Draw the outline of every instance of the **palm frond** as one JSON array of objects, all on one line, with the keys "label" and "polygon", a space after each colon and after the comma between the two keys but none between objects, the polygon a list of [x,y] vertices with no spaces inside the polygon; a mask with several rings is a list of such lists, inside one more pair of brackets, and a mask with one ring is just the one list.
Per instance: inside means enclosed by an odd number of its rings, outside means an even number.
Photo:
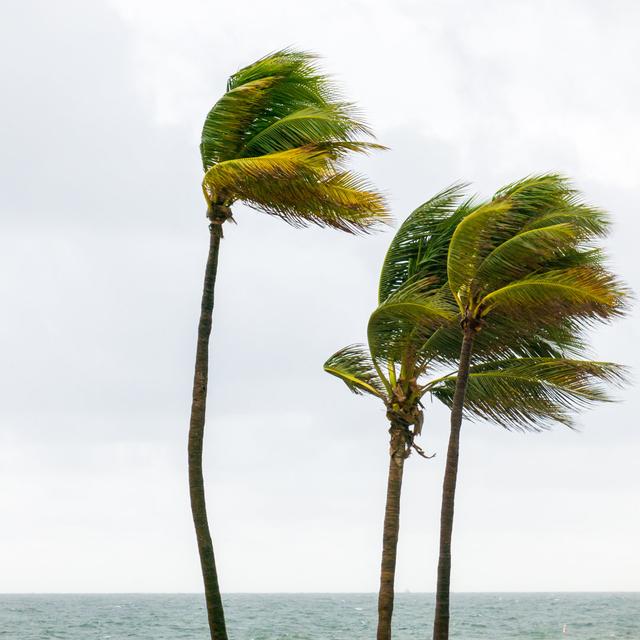
[{"label": "palm frond", "polygon": [[427,278],[406,285],[387,298],[371,315],[368,324],[367,333],[369,348],[374,359],[381,359],[391,362],[400,362],[405,359],[408,351],[417,353],[430,335],[439,328],[455,321],[456,316],[455,309],[441,292],[441,287],[434,286],[433,279]]},{"label": "palm frond", "polygon": [[226,93],[210,112],[205,121],[202,137],[203,161],[206,170],[214,163],[234,158],[259,155],[325,141],[356,141],[357,135],[372,136],[372,133],[354,104],[344,101],[328,76],[319,71],[317,55],[286,49],[271,54],[240,70],[229,79]]},{"label": "palm frond", "polygon": [[327,77],[318,71],[317,58],[314,54],[286,49],[268,55],[232,75],[227,84],[227,91],[211,110],[205,120],[202,133],[201,152],[205,171],[215,163],[242,156],[243,147],[260,131],[279,119],[300,109],[312,106],[322,107],[327,103],[335,100],[336,92]]},{"label": "palm frond", "polygon": [[264,107],[267,100],[267,89],[278,80],[274,77],[259,78],[230,90],[220,98],[208,113],[203,126],[200,148],[203,167],[205,171],[217,163],[237,157],[239,151],[242,147],[247,130],[255,120],[260,109]]},{"label": "palm frond", "polygon": [[448,248],[449,241],[457,224],[464,215],[465,207],[458,207],[464,195],[465,184],[456,184],[441,192],[417,208],[410,214],[397,231],[386,254],[381,271],[379,287],[379,303],[383,302],[403,285],[412,278],[435,277],[445,282],[446,274],[444,257]]},{"label": "palm frond", "polygon": [[609,230],[610,222],[608,214],[601,209],[587,205],[581,202],[571,202],[556,206],[529,221],[524,227],[523,231],[561,224],[569,224],[576,229],[582,240],[605,237]]},{"label": "palm frond", "polygon": [[350,345],[333,354],[324,364],[324,370],[342,380],[353,393],[358,394],[368,393],[384,400],[386,392],[385,382],[380,378],[372,360],[364,345]]},{"label": "palm frond", "polygon": [[488,294],[483,300],[483,315],[498,313],[509,317],[512,321],[531,326],[539,326],[545,324],[554,324],[568,318],[581,325],[587,325],[592,321],[609,319],[620,315],[624,312],[627,290],[610,272],[602,268],[586,266],[545,272],[512,282]]},{"label": "palm frond", "polygon": [[332,159],[330,149],[320,145],[307,145],[303,147],[295,148],[256,157],[236,158],[215,164],[208,169],[203,180],[203,186],[209,192],[211,200],[218,194],[227,192],[235,194],[235,184],[257,180],[281,180],[294,179],[302,173],[311,181],[328,173]]},{"label": "palm frond", "polygon": [[523,221],[522,217],[512,210],[510,202],[506,198],[485,203],[464,218],[458,225],[453,234],[448,248],[447,267],[449,282],[452,292],[462,312],[467,307],[472,299],[473,292],[471,286],[478,268],[484,259],[497,246],[521,229]]},{"label": "palm frond", "polygon": [[[606,390],[607,383],[619,386],[624,383],[627,373],[625,368],[612,363],[552,358],[526,358],[491,362],[471,368],[465,399],[465,412],[467,417],[492,421],[508,429],[536,431],[550,427],[555,421],[572,427],[575,412],[592,404],[610,400]],[[453,374],[432,382],[426,389],[448,406],[452,405],[456,376]]]},{"label": "palm frond", "polygon": [[[473,353],[474,362],[479,363],[489,362],[497,359],[543,357],[567,358],[585,354],[586,348],[581,328],[568,321],[552,325],[537,326],[534,332],[529,324],[514,322],[511,318],[495,314],[488,319],[482,330],[475,335]],[[418,363],[423,370],[429,365],[456,366],[459,358],[463,335],[456,321],[440,328],[431,334],[418,350]]]},{"label": "palm frond", "polygon": [[339,95],[335,87],[327,76],[321,72],[319,63],[320,57],[312,52],[295,50],[290,47],[271,53],[249,65],[245,66],[230,77],[227,83],[227,92],[242,85],[267,77],[276,77],[283,81],[283,86],[296,91],[293,95],[287,95],[288,100],[305,104],[316,104],[320,105],[337,100]]},{"label": "palm frond", "polygon": [[[308,106],[292,112],[276,120],[258,132],[244,144],[241,152],[243,156],[252,156],[266,154],[306,145],[337,140],[356,142],[360,135],[371,136],[373,132],[361,121],[353,118],[353,105],[346,103],[338,103],[319,106]],[[380,145],[368,144],[370,148],[385,148]]]},{"label": "palm frond", "polygon": [[250,207],[262,212],[279,217],[293,226],[302,227],[311,224],[323,227],[329,227],[352,233],[366,233],[377,225],[389,223],[389,218],[386,199],[361,176],[347,171],[331,174],[322,178],[315,176],[308,178],[302,170],[296,178],[277,180],[267,178],[258,180],[237,181],[234,186],[236,195]]},{"label": "palm frond", "polygon": [[494,196],[493,201],[510,200],[513,209],[521,216],[524,221],[531,221],[558,208],[562,209],[577,203],[579,195],[565,176],[553,173],[546,174],[534,174],[512,183],[498,190]]},{"label": "palm frond", "polygon": [[581,202],[579,192],[574,189],[567,178],[556,174],[543,174],[531,176],[500,189],[487,205],[480,207],[459,225],[451,242],[448,263],[450,283],[462,309],[501,284],[535,273],[540,268],[549,268],[549,263],[579,248],[583,251],[590,240],[605,235],[608,224],[607,216],[600,210],[588,206]]},{"label": "palm frond", "polygon": [[579,240],[579,231],[569,223],[561,223],[550,226],[535,228],[520,232],[494,248],[477,267],[471,287],[476,291],[489,292],[504,284],[531,274],[554,258],[556,259],[574,249]]}]

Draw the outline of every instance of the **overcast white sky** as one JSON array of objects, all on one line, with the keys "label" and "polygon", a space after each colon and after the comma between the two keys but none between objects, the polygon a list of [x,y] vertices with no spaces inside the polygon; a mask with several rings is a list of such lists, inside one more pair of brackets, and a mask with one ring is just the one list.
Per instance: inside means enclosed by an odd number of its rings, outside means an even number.
[{"label": "overcast white sky", "polygon": [[[639,292],[640,108],[640,7],[636,2],[520,1],[453,2],[324,0],[320,3],[115,0],[8,0],[0,20],[0,301],[0,592],[199,591],[201,582],[188,503],[185,450],[197,318],[207,243],[198,148],[201,122],[233,71],[268,52],[290,44],[320,52],[351,98],[359,102],[382,142],[393,148],[360,164],[389,193],[397,221],[439,189],[457,180],[469,180],[482,195],[531,172],[558,170],[571,175],[590,201],[612,211],[616,228],[608,244],[617,270]],[[375,302],[378,269],[391,233],[358,239],[330,231],[289,229],[285,224],[237,206],[237,226],[226,230],[219,273],[205,467],[211,520],[223,591],[376,591],[387,460],[387,429],[383,408],[371,399],[356,397],[322,371],[323,360],[341,346],[364,338],[365,321]],[[637,390],[619,394],[623,401],[585,414],[579,434],[560,429],[537,435],[512,434],[488,424],[464,424],[455,533],[454,590],[640,590],[640,443]],[[422,444],[436,459],[409,459],[405,480],[397,588],[432,592],[435,583],[439,498],[447,431],[447,412],[429,405]],[[637,309],[632,317],[595,335],[594,355],[640,368]]]}]

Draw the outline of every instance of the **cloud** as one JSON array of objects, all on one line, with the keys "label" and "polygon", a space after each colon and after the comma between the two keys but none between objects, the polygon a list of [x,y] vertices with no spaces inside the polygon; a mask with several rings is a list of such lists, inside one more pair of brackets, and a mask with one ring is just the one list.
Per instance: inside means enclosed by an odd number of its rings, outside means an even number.
[{"label": "cloud", "polygon": [[[483,195],[530,172],[558,169],[573,175],[589,200],[612,211],[617,230],[610,242],[616,266],[637,290],[640,280],[635,244],[638,226],[634,205],[640,195],[637,57],[637,6],[627,2],[603,12],[601,3],[495,2],[488,3],[412,2],[234,3],[70,2],[19,2],[0,26],[0,62],[6,98],[1,104],[0,213],[0,295],[4,311],[0,331],[1,509],[10,525],[0,533],[1,590],[199,590],[200,582],[187,504],[184,454],[197,318],[207,242],[197,148],[201,119],[219,95],[230,72],[271,50],[291,43],[325,54],[325,66],[363,108],[388,151],[358,163],[390,195],[398,222],[435,192],[460,179]],[[382,405],[354,396],[322,371],[322,361],[341,346],[364,340],[366,318],[375,304],[378,272],[391,234],[359,239],[319,229],[297,230],[238,205],[223,243],[215,309],[206,471],[225,590],[375,590],[388,438]],[[628,564],[602,562],[592,574],[572,573],[575,563],[539,564],[558,536],[582,536],[586,507],[603,516],[589,553],[616,560],[607,543],[625,525],[620,545],[631,558],[640,522],[626,513],[627,500],[639,444],[631,429],[638,401],[630,391],[626,403],[587,414],[582,435],[561,432],[524,438],[484,425],[464,425],[458,589],[633,588]],[[439,456],[429,463],[412,459],[407,467],[399,588],[433,589],[438,502],[446,435],[447,411],[429,404],[423,446]],[[595,337],[598,357],[638,363],[633,318]],[[503,507],[483,516],[489,497]]]},{"label": "cloud", "polygon": [[197,154],[188,145],[184,132],[157,126],[154,120],[153,100],[141,91],[132,63],[132,36],[116,13],[103,4],[67,1],[52,7],[50,3],[32,1],[13,4],[2,23],[2,77],[7,98],[0,107],[0,115],[4,123],[1,142],[4,152],[0,160],[0,188],[3,194],[2,209],[18,223],[61,227],[68,223],[98,227],[110,224],[176,224],[187,203],[194,204],[185,186],[199,171]]}]

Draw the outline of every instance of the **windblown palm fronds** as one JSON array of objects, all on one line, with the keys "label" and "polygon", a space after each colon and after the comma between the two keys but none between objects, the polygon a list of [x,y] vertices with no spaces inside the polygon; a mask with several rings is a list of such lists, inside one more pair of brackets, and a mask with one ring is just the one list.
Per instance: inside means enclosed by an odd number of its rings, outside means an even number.
[{"label": "windblown palm fronds", "polygon": [[345,161],[351,153],[364,153],[384,147],[364,138],[372,138],[372,133],[353,104],[342,100],[329,78],[318,70],[317,57],[309,53],[284,50],[272,54],[239,71],[229,79],[227,91],[207,115],[202,132],[201,153],[204,170],[203,189],[208,204],[230,206],[238,200],[255,209],[280,217],[289,223],[298,226],[311,223],[353,232],[366,230],[372,225],[389,220],[384,197],[363,178],[345,168]]}]

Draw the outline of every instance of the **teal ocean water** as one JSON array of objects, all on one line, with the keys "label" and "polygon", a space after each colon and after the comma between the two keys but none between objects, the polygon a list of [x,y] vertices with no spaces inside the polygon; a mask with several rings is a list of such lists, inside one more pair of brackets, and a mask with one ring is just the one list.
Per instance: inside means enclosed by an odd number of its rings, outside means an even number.
[{"label": "teal ocean water", "polygon": [[[145,595],[114,594],[110,595],[0,595],[0,640],[130,640],[207,640],[203,596],[187,594]],[[506,594],[454,594],[452,640],[604,640],[610,638],[640,640],[640,594],[624,593],[577,593]],[[225,597],[230,637],[235,640],[371,640],[375,637],[376,596],[372,594],[230,594]],[[394,614],[396,640],[429,640],[432,619],[433,594],[403,594],[397,596]]]}]

